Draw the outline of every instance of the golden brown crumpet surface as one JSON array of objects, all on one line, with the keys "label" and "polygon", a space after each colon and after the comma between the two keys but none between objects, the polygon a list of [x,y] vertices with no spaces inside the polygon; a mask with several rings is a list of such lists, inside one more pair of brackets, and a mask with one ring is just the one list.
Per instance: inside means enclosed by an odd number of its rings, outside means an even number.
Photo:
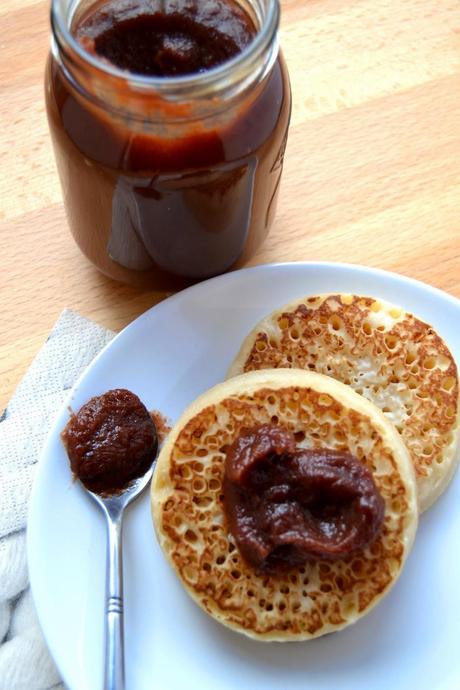
[{"label": "golden brown crumpet surface", "polygon": [[337,294],[301,298],[270,314],[257,325],[245,340],[229,371],[230,376],[257,369],[293,367],[316,371],[331,376],[348,385],[377,405],[396,426],[409,450],[416,471],[420,510],[425,510],[439,497],[451,479],[458,460],[459,416],[459,391],[458,370],[449,349],[433,327],[399,307],[374,298]]},{"label": "golden brown crumpet surface", "polygon": [[[414,472],[408,453],[397,432],[376,407],[344,385],[329,377],[305,371],[284,369],[248,373],[220,384],[198,398],[184,413],[171,432],[159,456],[152,485],[152,513],[159,542],[166,556],[188,592],[205,611],[228,627],[258,639],[287,641],[307,639],[340,629],[354,622],[371,609],[387,592],[398,576],[414,538],[417,521],[417,505]],[[299,448],[329,448],[351,453],[371,470],[377,487],[385,502],[385,516],[382,530],[372,545],[358,554],[332,562],[312,560],[281,575],[262,575],[244,561],[227,526],[223,503],[222,484],[227,447],[246,429],[269,422],[294,433]]]}]

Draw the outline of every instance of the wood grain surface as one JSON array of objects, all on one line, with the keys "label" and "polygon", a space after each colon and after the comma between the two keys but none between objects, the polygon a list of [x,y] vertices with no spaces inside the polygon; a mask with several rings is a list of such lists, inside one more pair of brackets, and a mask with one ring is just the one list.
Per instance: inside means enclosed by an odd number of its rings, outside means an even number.
[{"label": "wood grain surface", "polygon": [[[289,67],[293,92],[293,112],[277,217],[270,236],[251,263],[300,260],[342,261],[384,268],[423,280],[460,298],[460,6],[457,0],[282,0],[281,44]],[[49,2],[42,0],[2,0],[0,6],[1,88],[0,169],[0,304],[0,409],[4,407],[61,312],[67,306],[117,331],[165,296],[157,293],[145,292],[114,283],[97,272],[79,252],[68,231],[46,122],[43,94],[43,72],[49,44]]]}]

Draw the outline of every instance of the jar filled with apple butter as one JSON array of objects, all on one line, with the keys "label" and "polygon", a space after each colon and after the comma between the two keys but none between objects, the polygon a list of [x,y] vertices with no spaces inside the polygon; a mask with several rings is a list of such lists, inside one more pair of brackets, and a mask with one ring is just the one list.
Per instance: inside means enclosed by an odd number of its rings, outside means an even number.
[{"label": "jar filled with apple butter", "polygon": [[52,46],[46,72],[47,112],[70,230],[83,253],[100,271],[119,281],[155,290],[173,290],[244,265],[263,241],[274,218],[290,116],[291,100],[288,74],[278,46],[279,0],[177,0],[52,0]]}]

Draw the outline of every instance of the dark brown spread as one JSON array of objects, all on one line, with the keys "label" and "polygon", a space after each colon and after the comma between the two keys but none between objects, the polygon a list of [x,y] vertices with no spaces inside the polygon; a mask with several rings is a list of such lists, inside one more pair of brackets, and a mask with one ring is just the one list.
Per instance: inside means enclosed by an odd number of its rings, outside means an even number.
[{"label": "dark brown spread", "polygon": [[367,467],[349,454],[329,449],[306,450],[298,448],[293,434],[279,427],[264,425],[241,434],[227,450],[224,480],[224,505],[229,527],[244,558],[262,572],[276,573],[313,559],[338,559],[363,549],[375,539],[382,527],[384,516],[384,502]]},{"label": "dark brown spread", "polygon": [[[191,93],[179,101],[164,98],[153,89],[137,91],[127,82],[106,77],[89,64],[80,89],[51,55],[47,77],[47,110],[71,231],[84,254],[108,276],[137,285],[162,290],[176,290],[196,281],[244,264],[265,237],[274,216],[290,114],[290,93],[287,72],[280,56],[264,78],[235,99],[221,95],[195,101]],[[87,52],[130,73],[162,78],[205,72],[230,60],[251,44],[256,31],[252,17],[233,0],[100,0],[75,16],[71,32]]]},{"label": "dark brown spread", "polygon": [[152,464],[156,454],[158,443],[156,429],[151,416],[146,408],[136,395],[125,389],[113,389],[100,396],[91,398],[77,413],[72,415],[62,434],[69,458],[72,472],[90,491],[106,495],[116,493],[127,487],[131,481],[143,475]]},{"label": "dark brown spread", "polygon": [[149,76],[177,76],[205,71],[222,63],[236,55],[249,43],[256,33],[253,22],[234,0],[203,0],[199,3],[189,2],[164,3],[158,0],[146,4],[138,1],[127,3],[116,0],[91,7],[90,12],[80,19],[75,28],[75,35],[85,49],[102,57],[118,67],[133,73]]}]

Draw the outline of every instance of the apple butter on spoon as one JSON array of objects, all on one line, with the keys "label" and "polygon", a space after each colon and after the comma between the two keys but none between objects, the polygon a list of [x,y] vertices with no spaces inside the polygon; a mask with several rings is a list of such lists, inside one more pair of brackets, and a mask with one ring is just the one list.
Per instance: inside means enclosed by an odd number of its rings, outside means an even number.
[{"label": "apple butter on spoon", "polygon": [[105,624],[105,672],[104,689],[109,690],[122,690],[124,686],[123,592],[122,549],[122,522],[124,510],[149,484],[158,447],[158,437],[155,425],[149,412],[136,395],[125,389],[115,389],[90,399],[77,413],[73,414],[62,433],[62,437],[69,458],[72,471],[102,510],[106,518],[108,537]]}]

